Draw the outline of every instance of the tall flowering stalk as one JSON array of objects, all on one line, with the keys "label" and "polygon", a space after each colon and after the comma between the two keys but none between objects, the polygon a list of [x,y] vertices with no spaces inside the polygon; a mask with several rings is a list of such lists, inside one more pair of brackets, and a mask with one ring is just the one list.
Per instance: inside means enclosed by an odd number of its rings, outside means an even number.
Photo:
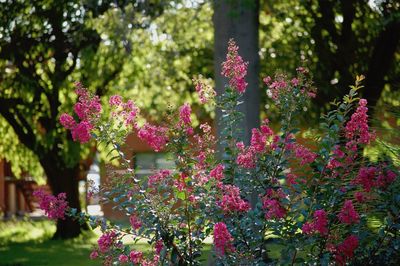
[{"label": "tall flowering stalk", "polygon": [[[111,96],[108,102],[110,115],[103,114],[99,98],[77,84],[78,101],[74,108],[74,115],[64,114],[60,115],[60,123],[70,131],[74,140],[85,144],[93,139],[109,148],[112,159],[118,159],[123,172],[111,173],[110,187],[102,187],[102,202],[114,202],[118,209],[126,213],[129,226],[116,226],[101,218],[92,217],[68,207],[63,194],[56,197],[40,191],[35,193],[50,218],[63,218],[66,214],[87,222],[94,228],[100,227],[102,234],[90,255],[90,259],[101,260],[104,265],[201,265],[200,257],[206,237],[213,236],[213,251],[218,264],[223,265],[309,264],[372,265],[379,263],[396,265],[399,261],[398,256],[400,216],[399,183],[399,170],[390,162],[370,162],[362,157],[362,150],[377,137],[369,128],[366,101],[357,97],[363,77],[357,77],[355,84],[341,102],[335,102],[335,109],[324,116],[319,135],[309,144],[304,140],[296,126],[297,117],[304,114],[310,101],[316,94],[307,69],[299,66],[295,78],[282,74],[264,78],[265,92],[281,112],[280,130],[273,130],[268,119],[264,119],[260,127],[253,129],[249,146],[237,141],[238,134],[243,133],[236,127],[243,115],[236,109],[246,88],[247,63],[240,57],[238,48],[232,40],[228,44],[227,58],[222,67],[222,74],[229,80],[224,93],[217,96],[217,104],[223,111],[223,122],[226,126],[221,139],[217,140],[208,124],[201,124],[197,129],[192,126],[193,113],[190,104],[181,105],[176,112],[166,116],[163,123],[155,125],[141,117],[140,111],[131,100],[126,101],[119,95]],[[174,155],[175,169],[159,169],[145,178],[138,177],[121,149],[128,134],[135,134],[156,152],[164,151]],[[195,85],[201,103],[212,102],[216,92],[196,78]],[[152,247],[148,255],[125,244],[122,240],[128,236],[135,241],[146,240]],[[282,247],[280,258],[272,258],[268,251],[271,241]],[[214,148],[219,140],[225,147],[223,159],[216,158]],[[379,228],[373,230],[368,226],[371,215],[380,218]],[[250,206],[249,199],[255,196],[256,205]]]}]

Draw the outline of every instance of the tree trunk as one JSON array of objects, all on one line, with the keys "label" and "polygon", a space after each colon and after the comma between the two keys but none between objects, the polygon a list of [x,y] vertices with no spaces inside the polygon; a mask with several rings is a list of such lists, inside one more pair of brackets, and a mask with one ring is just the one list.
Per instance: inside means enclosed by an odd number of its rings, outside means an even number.
[{"label": "tree trunk", "polygon": [[361,91],[363,91],[363,96],[368,102],[369,106],[374,107],[379,99],[383,90],[385,83],[385,77],[388,73],[392,65],[395,58],[396,49],[399,45],[400,41],[400,20],[394,20],[389,23],[386,26],[381,32],[376,41],[372,55],[370,61],[368,65],[368,71],[366,75],[365,88]]},{"label": "tree trunk", "polygon": [[[214,68],[215,84],[218,95],[221,95],[224,90],[224,86],[227,82],[226,78],[221,76],[221,64],[226,58],[228,40],[233,38],[239,47],[239,53],[245,61],[249,61],[248,72],[246,79],[248,86],[244,95],[244,103],[239,106],[239,110],[244,113],[245,116],[240,126],[244,133],[241,137],[244,143],[249,144],[251,136],[251,129],[259,126],[260,122],[260,100],[259,77],[259,37],[258,33],[259,29],[259,0],[252,1],[234,0],[214,0],[214,7],[213,21],[214,25]],[[220,123],[222,115],[221,110],[217,110],[216,115],[218,138],[225,125]],[[223,147],[218,147],[219,154],[223,153]]]},{"label": "tree trunk", "polygon": [[[54,195],[57,195],[62,192],[66,193],[68,204],[69,207],[74,208],[79,212],[81,211],[78,187],[79,166],[78,164],[71,168],[64,166],[58,166],[57,162],[61,162],[62,159],[57,160],[55,156],[48,155],[44,160],[41,160],[41,163],[47,176],[48,182]],[[88,230],[87,224],[80,225],[78,221],[74,220],[69,217],[65,217],[65,220],[57,219],[56,231],[52,239],[70,239],[79,236],[82,230]]]}]

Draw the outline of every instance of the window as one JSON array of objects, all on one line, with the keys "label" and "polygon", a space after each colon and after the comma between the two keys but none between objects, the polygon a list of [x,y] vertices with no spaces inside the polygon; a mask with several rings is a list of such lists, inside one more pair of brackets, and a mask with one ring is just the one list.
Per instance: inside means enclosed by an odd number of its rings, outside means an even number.
[{"label": "window", "polygon": [[137,153],[134,157],[134,164],[137,176],[140,177],[147,176],[153,174],[156,170],[161,169],[175,169],[175,164],[171,155],[166,153]]}]

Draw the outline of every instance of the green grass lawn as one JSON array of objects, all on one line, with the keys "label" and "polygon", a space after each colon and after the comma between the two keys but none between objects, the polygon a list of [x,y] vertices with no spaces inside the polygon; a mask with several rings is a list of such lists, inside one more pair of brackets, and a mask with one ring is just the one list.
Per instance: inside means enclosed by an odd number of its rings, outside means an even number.
[{"label": "green grass lawn", "polygon": [[93,246],[96,242],[97,237],[95,233],[91,232],[84,235],[77,239],[65,241],[57,240],[50,240],[51,237],[55,230],[55,226],[54,222],[48,221],[32,221],[28,220],[18,221],[12,221],[0,222],[0,266],[10,265],[38,266],[45,265],[72,265],[76,266],[85,265],[99,265],[98,261],[92,261],[87,258]]},{"label": "green grass lawn", "polygon": [[[0,266],[44,266],[48,265],[67,266],[81,266],[100,265],[99,259],[94,261],[89,259],[89,254],[95,245],[100,233],[96,231],[94,232],[87,232],[78,238],[73,240],[49,240],[55,231],[55,223],[51,221],[12,220],[14,221],[0,221]],[[146,251],[150,247],[145,243],[138,243],[133,246],[136,250]],[[203,259],[206,260],[211,248],[211,245],[206,245]]]}]

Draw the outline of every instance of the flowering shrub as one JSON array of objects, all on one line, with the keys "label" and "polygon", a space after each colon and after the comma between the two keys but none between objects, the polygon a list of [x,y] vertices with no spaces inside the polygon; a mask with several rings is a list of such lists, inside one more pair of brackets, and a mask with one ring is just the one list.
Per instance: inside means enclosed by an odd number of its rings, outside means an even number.
[{"label": "flowering shrub", "polygon": [[[238,123],[243,117],[237,109],[247,85],[245,78],[248,64],[238,55],[238,47],[230,40],[227,58],[223,65],[222,75],[230,79],[224,93],[216,98],[210,87],[195,79],[196,89],[203,103],[215,100],[223,112],[224,131],[221,139],[216,140],[207,124],[192,129],[190,105],[186,104],[179,108],[178,114],[166,117],[165,124],[154,125],[149,122],[139,123],[140,111],[131,100],[126,102],[118,95],[110,97],[111,116],[103,118],[98,98],[85,90],[78,84],[77,92],[79,100],[74,109],[77,119],[67,114],[60,115],[60,123],[72,132],[73,139],[84,143],[93,138],[116,151],[124,173],[113,177],[111,187],[103,190],[103,200],[112,202],[129,217],[130,228],[113,225],[103,219],[89,216],[64,207],[62,195],[57,198],[37,193],[42,201],[41,205],[52,218],[62,218],[60,210],[103,230],[97,246],[90,255],[90,259],[101,259],[104,265],[120,264],[147,265],[199,265],[205,238],[212,236],[217,263],[223,265],[293,264],[297,263],[316,264],[394,264],[399,262],[400,201],[398,171],[390,162],[370,162],[362,156],[362,149],[376,138],[369,128],[366,101],[356,97],[363,77],[357,77],[356,83],[340,103],[335,103],[336,109],[325,115],[318,135],[311,147],[298,140],[299,131],[296,127],[296,116],[303,115],[309,102],[316,94],[306,68],[298,67],[296,77],[290,79],[282,74],[264,78],[267,93],[281,111],[281,129],[273,131],[266,118],[258,129],[253,129],[249,147],[239,140]],[[173,171],[167,169],[161,170],[145,178],[138,178],[120,148],[129,133],[136,134],[156,151],[167,151],[175,155],[175,167]],[[122,239],[127,236],[136,241],[144,239],[152,246],[152,252],[145,254],[124,245]],[[282,247],[281,257],[270,258],[267,247],[272,241]],[[225,152],[222,158],[216,158],[214,148],[217,143],[223,144]],[[378,220],[378,227],[371,227],[372,219]]]}]

